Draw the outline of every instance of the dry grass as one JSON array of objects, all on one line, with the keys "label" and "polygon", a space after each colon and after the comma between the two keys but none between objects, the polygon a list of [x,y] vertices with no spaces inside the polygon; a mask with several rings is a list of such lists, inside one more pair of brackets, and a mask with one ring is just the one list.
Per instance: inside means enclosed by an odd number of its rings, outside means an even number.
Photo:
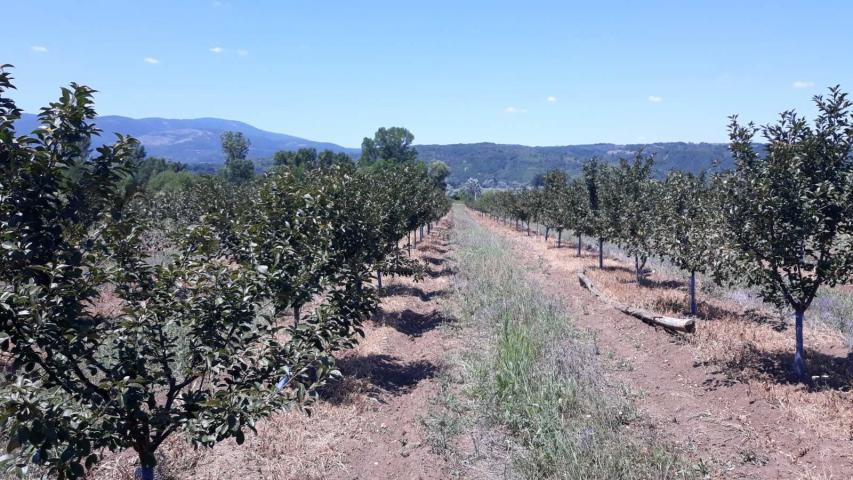
[{"label": "dry grass", "polygon": [[[388,386],[377,386],[376,377],[384,374],[381,361],[375,360],[387,350],[388,337],[394,333],[393,327],[372,323],[368,328],[368,338],[356,347],[343,353],[338,361],[347,365],[346,377],[321,389],[321,400],[315,403],[311,417],[297,411],[279,413],[257,424],[257,434],[248,434],[244,444],[238,445],[231,439],[209,449],[196,449],[187,441],[178,435],[170,439],[158,450],[158,471],[164,480],[190,479],[211,480],[223,478],[268,480],[289,479],[307,480],[349,476],[347,460],[339,447],[343,444],[364,444],[373,436],[382,434],[364,419],[366,414],[375,410],[386,394]],[[89,477],[100,480],[132,480],[137,459],[131,450],[120,454],[109,455]],[[382,305],[388,312],[403,308],[405,300],[398,298],[386,298]],[[407,284],[409,280],[396,280]]]},{"label": "dry grass", "polygon": [[[259,423],[257,435],[247,435],[244,445],[238,445],[232,440],[224,442],[211,449],[195,449],[185,440],[177,436],[170,439],[160,449],[158,470],[163,479],[190,479],[211,480],[224,478],[259,479],[321,479],[345,470],[344,460],[335,447],[348,439],[347,432],[359,432],[363,430],[358,419],[360,414],[371,406],[371,401],[360,393],[358,386],[352,386],[346,396],[348,401],[341,403],[333,401],[317,403],[312,418],[298,412],[287,412],[275,415]],[[131,480],[136,461],[132,451],[108,457],[91,476],[100,480]]]},{"label": "dry grass", "polygon": [[[790,414],[793,419],[826,435],[832,434],[853,437],[853,360],[848,349],[848,341],[844,333],[827,322],[813,321],[808,324],[804,333],[810,372],[813,378],[813,385],[803,385],[793,381],[789,373],[792,360],[794,333],[788,315],[763,304],[747,291],[703,288],[701,284],[697,286],[699,307],[697,331],[690,339],[697,364],[721,373],[730,381],[755,385],[754,391],[763,391],[769,401]],[[688,301],[686,281],[665,272],[654,273],[639,287],[629,264],[610,258],[605,261],[605,270],[588,267],[587,274],[598,287],[620,301],[674,316],[684,316]],[[841,303],[847,294],[836,290],[825,296]]]}]

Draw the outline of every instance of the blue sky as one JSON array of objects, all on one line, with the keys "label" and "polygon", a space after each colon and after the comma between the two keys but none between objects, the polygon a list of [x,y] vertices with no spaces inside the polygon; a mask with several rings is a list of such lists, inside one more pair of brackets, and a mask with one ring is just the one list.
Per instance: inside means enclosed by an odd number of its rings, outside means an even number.
[{"label": "blue sky", "polygon": [[18,91],[12,96],[29,112],[56,98],[60,87],[74,81],[96,87],[99,114],[176,118],[219,117],[243,121],[268,130],[355,147],[379,126],[405,126],[415,134],[417,143],[493,142],[550,145],[603,142],[636,143],[659,141],[725,141],[727,116],[737,112],[743,120],[772,121],[780,111],[791,108],[812,115],[811,97],[834,83],[853,91],[853,1],[683,1],[662,2],[478,1],[322,1],[292,0],[270,1],[88,1],[2,0],[4,40],[0,46],[0,63],[14,63]]}]

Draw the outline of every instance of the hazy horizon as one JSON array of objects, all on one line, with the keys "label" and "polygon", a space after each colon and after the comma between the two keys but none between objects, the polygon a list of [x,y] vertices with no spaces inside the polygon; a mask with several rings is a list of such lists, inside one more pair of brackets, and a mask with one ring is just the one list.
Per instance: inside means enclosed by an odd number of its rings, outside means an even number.
[{"label": "hazy horizon", "polygon": [[[633,145],[645,145],[669,143],[707,144],[728,144],[726,140],[715,142],[700,141],[673,139],[669,140],[661,140],[653,142],[622,142],[596,141],[581,143],[570,143],[543,145],[499,142],[484,140],[477,140],[465,142],[433,143],[420,142],[416,137],[413,146],[427,146],[436,145],[450,146],[455,145],[489,144],[521,146],[539,148],[592,145],[614,145],[618,146]],[[179,121],[194,121],[211,120],[243,123],[268,133],[292,136],[318,142],[328,142],[352,150],[359,150],[362,145],[346,145],[329,141],[323,138],[307,138],[295,135],[290,132],[267,130],[240,119],[212,117],[175,118],[159,117],[131,117],[119,114],[99,114],[98,117],[120,117],[135,121],[154,120]],[[37,115],[39,112],[24,111],[24,115]]]}]

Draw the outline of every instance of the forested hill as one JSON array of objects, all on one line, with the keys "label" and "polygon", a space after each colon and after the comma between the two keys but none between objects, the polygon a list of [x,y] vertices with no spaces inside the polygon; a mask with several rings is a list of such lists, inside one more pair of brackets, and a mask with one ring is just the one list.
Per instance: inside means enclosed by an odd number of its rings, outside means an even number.
[{"label": "forested hill", "polygon": [[[251,143],[249,157],[254,159],[269,158],[278,150],[296,150],[300,148],[312,148],[357,155],[360,150],[343,147],[332,143],[315,141],[284,134],[265,131],[243,122],[214,118],[182,119],[150,118],[135,119],[127,117],[110,115],[98,117],[95,122],[102,131],[102,136],[93,138],[93,148],[114,140],[113,132],[131,135],[141,141],[150,156],[162,157],[191,165],[196,164],[221,164],[223,160],[220,137],[224,131],[241,131]],[[19,134],[28,133],[38,126],[38,118],[32,114],[25,114],[16,124]]]},{"label": "forested hill", "polygon": [[562,169],[571,174],[579,174],[584,160],[596,156],[610,162],[616,162],[620,157],[630,159],[641,147],[645,153],[656,155],[655,174],[662,177],[670,169],[679,169],[696,172],[717,166],[724,169],[731,166],[731,158],[727,144],[670,142],[643,145],[637,144],[628,145],[600,144],[541,147],[487,143],[440,145],[418,145],[419,158],[426,161],[441,160],[449,165],[451,172],[449,180],[452,184],[460,183],[471,177],[476,178],[485,186],[494,186],[502,183],[529,182],[535,175],[551,169]]},{"label": "forested hill", "polygon": [[[697,172],[712,166],[718,161],[724,169],[732,164],[726,144],[669,142],[644,145],[591,144],[547,147],[486,143],[437,145],[416,145],[420,158],[425,161],[441,160],[449,165],[451,172],[448,182],[454,185],[462,183],[471,177],[478,179],[484,186],[505,186],[528,182],[536,175],[557,167],[575,175],[579,172],[583,161],[594,156],[614,163],[620,158],[631,158],[639,148],[656,156],[656,175],[661,176],[671,169],[675,168]],[[148,118],[136,119],[119,116],[99,116],[96,122],[104,133],[93,141],[93,148],[106,141],[112,141],[114,132],[132,135],[142,142],[150,156],[162,157],[197,167],[205,165],[213,172],[223,161],[220,140],[222,132],[230,130],[242,132],[251,142],[249,156],[260,169],[267,167],[273,154],[279,150],[295,150],[302,148],[328,149],[358,157],[360,150],[325,142],[315,141],[284,134],[265,131],[243,122],[215,118],[181,119]],[[36,115],[26,114],[16,123],[20,133],[28,132],[37,127]]]}]

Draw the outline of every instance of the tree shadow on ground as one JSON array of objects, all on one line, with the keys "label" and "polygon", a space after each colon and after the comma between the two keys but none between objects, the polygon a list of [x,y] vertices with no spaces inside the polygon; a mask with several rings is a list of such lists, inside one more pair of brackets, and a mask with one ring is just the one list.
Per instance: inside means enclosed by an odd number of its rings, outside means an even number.
[{"label": "tree shadow on ground", "polygon": [[[577,258],[577,242],[573,243],[566,241],[566,237],[564,237],[559,247],[558,247],[554,238],[549,238],[548,243],[546,249],[550,249],[565,250],[573,253],[575,258]],[[597,250],[587,248],[585,245],[581,249],[582,257],[587,256],[583,254],[595,253],[597,258]]]},{"label": "tree shadow on ground", "polygon": [[723,307],[700,301],[697,305],[698,312],[696,318],[706,321],[717,321],[725,319],[737,319],[758,325],[767,325],[775,331],[780,332],[788,330],[789,326],[787,322],[779,315],[773,315],[757,309],[748,309],[740,312],[736,309]]},{"label": "tree shadow on ground", "polygon": [[635,273],[634,269],[623,266],[617,265],[606,265],[601,269],[596,266],[589,269],[591,270],[597,270],[602,270],[606,272],[625,272],[629,273],[633,275]]},{"label": "tree shadow on ground", "polygon": [[669,289],[673,290],[682,289],[686,287],[686,283],[684,281],[668,279],[664,280],[650,279],[652,278],[645,277],[640,284],[641,287],[651,289],[660,289],[665,290]]},{"label": "tree shadow on ground", "polygon": [[426,292],[422,289],[418,287],[398,284],[392,284],[382,288],[381,297],[398,296],[416,296],[422,301],[426,302],[442,297],[450,293],[444,289],[430,292]]},{"label": "tree shadow on ground", "polygon": [[420,258],[425,262],[435,266],[439,266],[443,265],[446,261],[445,259],[431,256],[424,256]]},{"label": "tree shadow on ground", "polygon": [[[781,317],[773,315],[754,309],[741,311],[716,305],[700,300],[697,304],[697,313],[694,318],[707,322],[727,320],[742,321],[759,325],[767,325],[777,332],[788,330],[788,325]],[[674,298],[670,297],[661,297],[654,300],[650,306],[653,311],[662,313],[670,312],[676,315],[690,316],[688,298],[685,292],[683,297]]]},{"label": "tree shadow on ground", "polygon": [[441,369],[431,362],[423,360],[404,362],[398,357],[385,354],[368,354],[347,356],[336,361],[336,366],[342,375],[341,379],[330,383],[318,391],[320,398],[335,405],[349,403],[355,393],[364,393],[375,398],[380,394],[401,395],[407,393],[422,381],[436,376]]},{"label": "tree shadow on ground", "polygon": [[419,244],[416,250],[423,252],[430,252],[435,253],[440,255],[445,254],[449,251],[445,248],[447,244],[441,244],[441,243],[437,245],[433,244]]},{"label": "tree shadow on ground", "polygon": [[655,312],[662,313],[671,312],[676,315],[689,315],[687,303],[685,300],[666,297],[658,298],[651,302],[651,309]]},{"label": "tree shadow on ground", "polygon": [[[710,321],[720,320],[727,317],[736,317],[742,314],[742,313],[730,308],[726,308],[711,304],[700,300],[697,303],[697,313],[696,317],[701,320]],[[769,323],[769,322],[758,320],[763,318],[762,314],[756,311],[752,311],[753,317],[749,320],[754,320],[758,323]]]},{"label": "tree shadow on ground", "polygon": [[454,274],[453,268],[446,264],[443,268],[436,270],[431,269],[425,273],[426,275],[432,278],[437,278],[445,276],[450,276]]},{"label": "tree shadow on ground", "polygon": [[390,327],[405,335],[413,338],[417,338],[422,336],[426,333],[433,330],[443,324],[449,324],[454,320],[446,316],[436,310],[426,314],[416,312],[410,309],[407,309],[400,312],[387,312],[381,311],[373,317],[373,321]]},{"label": "tree shadow on ground", "polygon": [[753,344],[749,343],[742,346],[741,350],[734,355],[732,359],[723,363],[697,362],[693,366],[716,367],[717,371],[711,372],[716,376],[703,382],[706,389],[711,390],[740,383],[749,383],[753,381],[766,381],[778,384],[804,385],[810,392],[828,390],[848,392],[853,390],[853,353],[849,353],[845,356],[835,356],[812,350],[806,349],[806,361],[809,378],[805,382],[798,379],[792,375],[793,352],[779,351],[766,352],[760,349]]}]

